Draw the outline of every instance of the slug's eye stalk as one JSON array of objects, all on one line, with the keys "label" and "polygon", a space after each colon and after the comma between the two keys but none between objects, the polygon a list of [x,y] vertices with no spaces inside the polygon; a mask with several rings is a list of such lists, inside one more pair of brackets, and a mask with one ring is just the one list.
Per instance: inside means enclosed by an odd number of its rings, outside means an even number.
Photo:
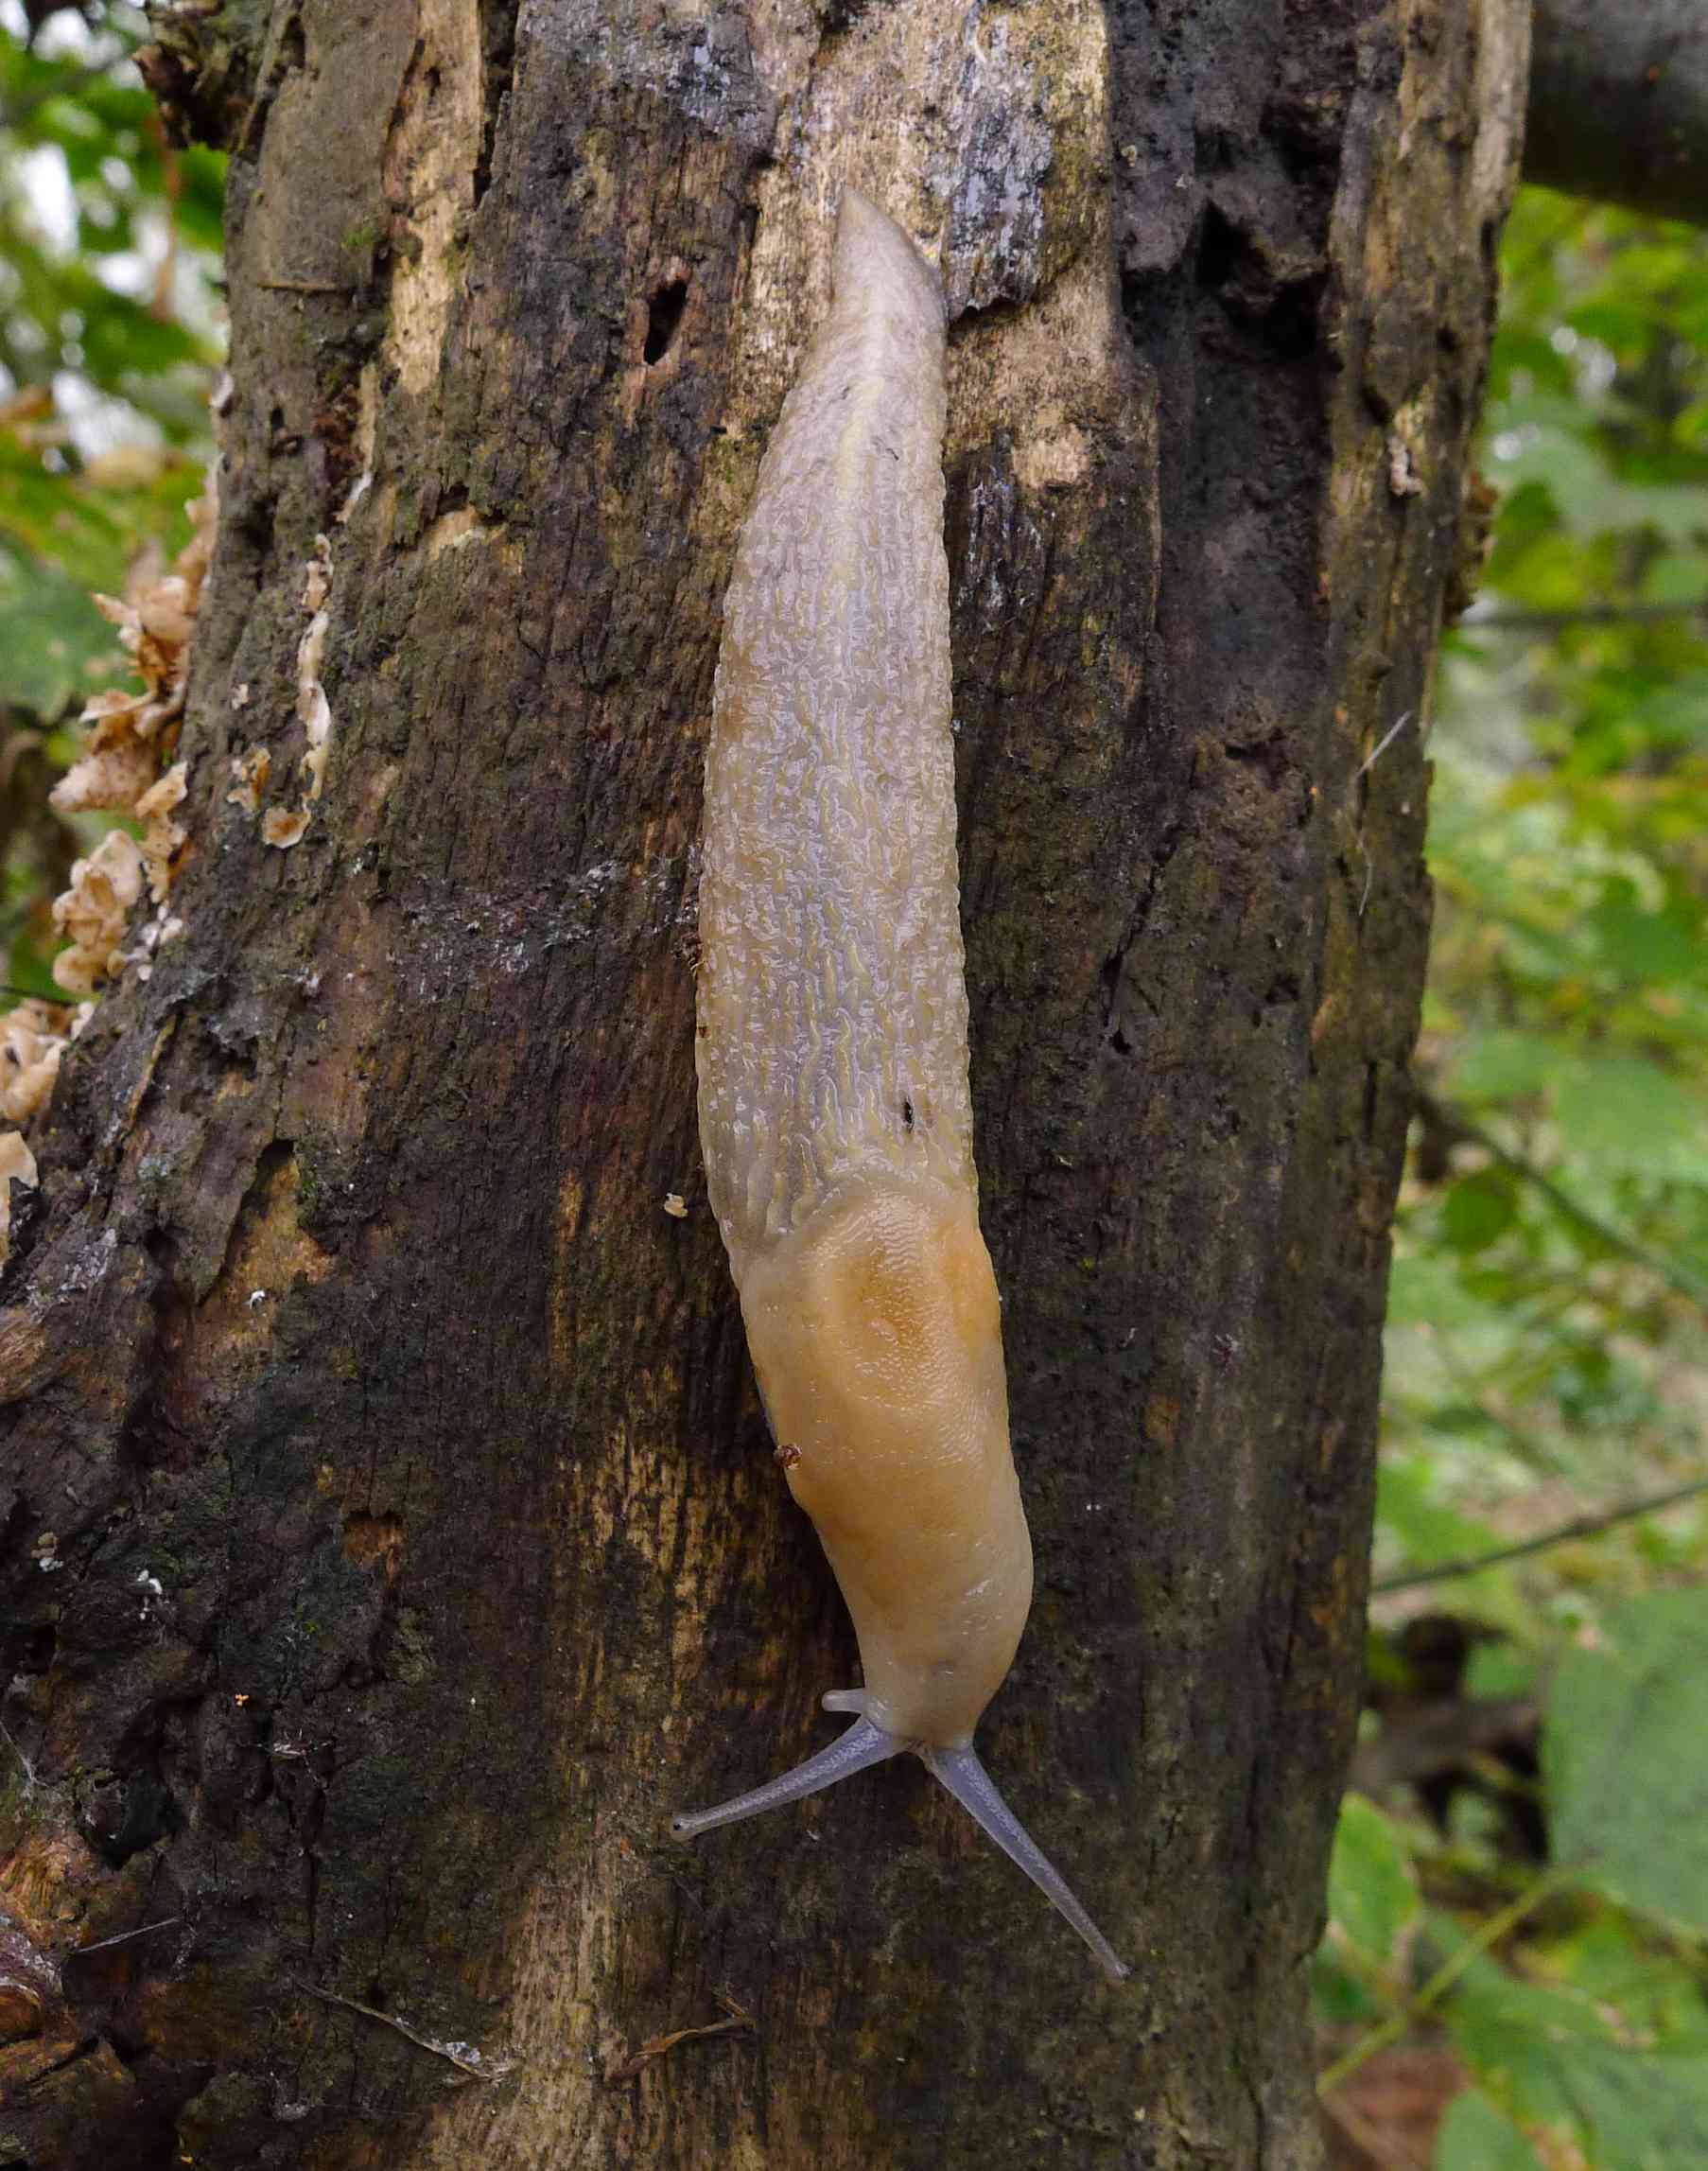
[{"label": "slug's eye stalk", "polygon": [[671,1818],[672,1834],[687,1838],[753,1816],[822,1791],[852,1774],[901,1753],[909,1745],[863,1717],[826,1750],[767,1784],[700,1812],[681,1813]]},{"label": "slug's eye stalk", "polygon": [[1132,1970],[1123,1962],[1056,1870],[1008,1807],[970,1745],[953,1749],[923,1748],[918,1752],[929,1769],[982,1828],[1026,1874],[1080,1935],[1110,1981],[1124,1981]]},{"label": "slug's eye stalk", "polygon": [[861,1770],[911,1749],[994,1841],[1021,1868],[1076,1931],[1111,1982],[1124,1980],[1130,1973],[1068,1885],[1006,1804],[970,1745],[946,1749],[905,1741],[886,1732],[863,1715],[863,1690],[828,1691],[821,1701],[827,1710],[861,1713],[853,1726],[821,1753],[771,1782],[702,1812],[679,1814],[671,1819],[673,1835],[688,1838],[810,1795]]}]

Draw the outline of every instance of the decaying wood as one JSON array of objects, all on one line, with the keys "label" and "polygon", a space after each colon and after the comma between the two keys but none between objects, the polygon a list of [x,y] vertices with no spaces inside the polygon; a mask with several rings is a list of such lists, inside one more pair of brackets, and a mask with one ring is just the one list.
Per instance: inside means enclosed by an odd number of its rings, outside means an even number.
[{"label": "decaying wood", "polygon": [[[1382,1296],[1427,920],[1422,738],[1395,722],[1427,715],[1525,78],[1523,0],[1191,0],[620,10],[606,0],[278,0],[218,12],[161,8],[148,74],[175,123],[229,143],[233,371],[218,547],[196,637],[176,939],[103,999],[33,1140],[44,1182],[0,1288],[11,1785],[0,1882],[43,2029],[0,2049],[0,2151],[34,2164],[852,2166],[1314,2164],[1301,1983],[1357,1694]],[[903,1764],[685,1854],[665,1816],[775,1769],[822,1738],[817,1692],[849,1680],[850,1632],[769,1451],[693,1142],[691,935],[700,756],[732,535],[827,275],[829,207],[848,179],[942,248],[952,307],[949,524],[978,1147],[1039,1580],[1031,1629],[983,1742],[1014,1803],[1140,1966],[1117,1991],[922,1775]],[[727,1986],[758,2028],[607,2089],[601,2046],[657,2039]],[[336,1999],[519,2062],[479,2090]]]}]

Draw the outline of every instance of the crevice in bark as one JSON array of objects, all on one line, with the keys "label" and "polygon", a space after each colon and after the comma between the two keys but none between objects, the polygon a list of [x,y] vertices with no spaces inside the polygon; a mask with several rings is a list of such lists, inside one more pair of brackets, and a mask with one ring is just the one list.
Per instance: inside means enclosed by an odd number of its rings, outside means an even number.
[{"label": "crevice in bark", "polygon": [[522,0],[480,0],[483,82],[482,98],[483,125],[481,145],[473,178],[473,205],[477,210],[487,193],[504,105],[512,88],[516,61],[516,25]]},{"label": "crevice in bark", "polygon": [[655,365],[668,354],[680,325],[688,291],[686,278],[671,278],[654,289],[648,302],[648,321],[643,345],[643,359],[648,366]]}]

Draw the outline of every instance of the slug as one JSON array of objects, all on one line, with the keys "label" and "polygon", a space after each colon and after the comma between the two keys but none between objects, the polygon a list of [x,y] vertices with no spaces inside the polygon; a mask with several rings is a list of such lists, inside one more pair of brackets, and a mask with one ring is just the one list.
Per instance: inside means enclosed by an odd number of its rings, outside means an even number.
[{"label": "slug", "polygon": [[946,412],[944,307],[937,277],[896,223],[853,190],[844,196],[835,240],[832,298],[765,453],[725,601],[706,781],[696,1044],[700,1127],[710,1198],[738,1287],[752,1359],[788,1486],[813,1522],[854,1620],[865,1686],[822,1699],[856,1721],[828,1750],[757,1790],[672,1822],[688,1837],[797,1799],[904,1751],[914,1752],[1068,1918],[1113,1979],[1128,1970],[999,1794],[971,1746],[976,1723],[1009,1670],[1031,1604],[1032,1553],[1009,1443],[998,1292],[977,1216],[956,845],[941,445]]}]

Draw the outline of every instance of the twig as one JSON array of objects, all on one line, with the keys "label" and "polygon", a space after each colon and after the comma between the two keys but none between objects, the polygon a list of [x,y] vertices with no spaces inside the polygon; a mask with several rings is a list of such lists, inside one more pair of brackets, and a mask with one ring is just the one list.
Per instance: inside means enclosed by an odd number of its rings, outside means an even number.
[{"label": "twig", "polygon": [[1677,1293],[1708,1311],[1708,1286],[1688,1269],[1656,1252],[1578,1202],[1533,1161],[1504,1145],[1459,1108],[1417,1086],[1414,1095],[1418,1106],[1428,1110],[1445,1129],[1485,1149],[1497,1163],[1539,1190],[1563,1217],[1596,1236],[1604,1244],[1659,1276]]},{"label": "twig", "polygon": [[17,1760],[24,1777],[26,1795],[33,1794],[38,1782],[33,1765],[4,1723],[0,1721],[0,1733]]},{"label": "twig", "polygon": [[1372,886],[1374,869],[1372,861],[1360,830],[1353,837],[1365,864],[1365,879],[1357,908],[1357,918],[1361,922],[1367,906]]},{"label": "twig", "polygon": [[608,2065],[603,2077],[608,2085],[618,2085],[638,2076],[648,2062],[664,2055],[683,2041],[756,2029],[755,2019],[725,1992],[719,1992],[716,2001],[728,2017],[719,2022],[678,2029],[648,2039],[636,2052]]},{"label": "twig", "polygon": [[1378,2051],[1398,2040],[1438,2005],[1471,1965],[1553,1894],[1580,1874],[1575,1865],[1561,1865],[1543,1873],[1523,1893],[1482,1924],[1405,2005],[1372,2030],[1317,2077],[1316,2090],[1319,2096],[1329,2095]]},{"label": "twig", "polygon": [[174,1926],[183,1919],[181,1915],[175,1915],[74,1949],[67,1958],[80,1961],[87,1955],[113,1948],[149,1935],[156,1931]]},{"label": "twig", "polygon": [[1595,624],[1660,622],[1673,618],[1693,616],[1708,610],[1708,596],[1680,602],[1621,604],[1609,603],[1553,609],[1514,609],[1468,614],[1461,623],[1467,632],[1489,628],[1522,630],[1561,630],[1577,623]]},{"label": "twig", "polygon": [[1403,713],[1359,767],[1356,776],[1361,777],[1369,771],[1411,720],[1412,711],[1408,710]]},{"label": "twig", "polygon": [[1593,1536],[1620,1524],[1658,1512],[1708,1492],[1708,1476],[1659,1494],[1640,1498],[1605,1512],[1580,1516],[1536,1536],[1476,1556],[1461,1558],[1425,1569],[1386,1578],[1371,1584],[1371,1596],[1386,1595],[1467,1575],[1582,1537]]},{"label": "twig", "polygon": [[347,2009],[389,2026],[424,2050],[441,2057],[472,2077],[491,2082],[499,2080],[514,2068],[515,2059],[483,2060],[479,2054],[469,2054],[423,2034],[399,2018],[296,1976],[290,1978],[296,1987],[323,2001]]}]

